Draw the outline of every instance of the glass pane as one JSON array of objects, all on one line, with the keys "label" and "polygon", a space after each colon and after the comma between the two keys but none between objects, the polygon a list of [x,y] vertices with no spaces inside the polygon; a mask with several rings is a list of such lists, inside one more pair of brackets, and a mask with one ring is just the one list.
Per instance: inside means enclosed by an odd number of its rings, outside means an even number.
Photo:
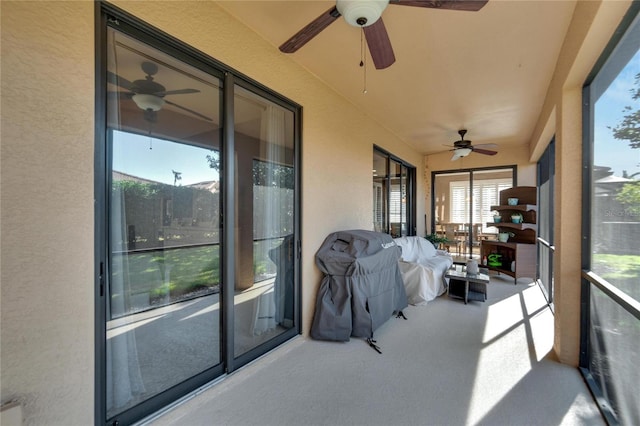
[{"label": "glass pane", "polygon": [[220,131],[219,123],[220,81],[146,45],[109,28],[108,71],[108,126],[111,178],[109,209],[110,224],[107,341],[107,410],[109,418],[219,363],[221,359],[219,299],[220,280],[219,213],[220,200],[218,168]]},{"label": "glass pane", "polygon": [[[406,216],[404,212],[406,209],[406,192],[403,194],[403,191],[406,186],[406,178],[403,180],[403,168],[401,163],[391,160],[390,162],[390,185],[389,208],[390,233],[393,238],[401,237],[406,234]],[[403,203],[403,196],[404,194],[404,206]]]},{"label": "glass pane", "polygon": [[637,346],[640,341],[640,321],[610,299],[596,287],[591,285],[589,350],[590,356],[590,362],[589,369],[604,395],[610,404],[620,424],[635,425],[640,424],[640,406],[638,402],[637,385],[640,381],[640,353]]},{"label": "glass pane", "polygon": [[640,54],[637,49],[640,44],[640,31],[636,31],[628,42],[633,51],[633,56],[606,88],[595,104],[594,116],[593,169],[592,205],[591,214],[592,270],[637,300],[640,300],[640,208],[640,142],[637,129],[640,111]]},{"label": "glass pane", "polygon": [[[513,186],[513,169],[496,169],[492,170],[474,170],[470,172],[437,173],[434,180],[434,217],[436,225],[436,232],[447,241],[440,245],[453,253],[469,257],[480,258],[480,247],[482,239],[497,239],[497,229],[489,224],[493,222],[493,216],[491,206],[499,204],[499,191]],[[470,191],[470,180],[473,172],[473,191]],[[472,201],[472,210],[468,207]]]},{"label": "glass pane", "polygon": [[377,232],[389,233],[387,219],[387,195],[388,191],[387,184],[388,171],[387,160],[387,156],[374,151],[373,156],[373,220],[374,230]]},{"label": "glass pane", "polygon": [[435,192],[434,205],[434,209],[436,228],[436,232],[442,237],[447,240],[439,246],[455,255],[462,255],[465,249],[466,233],[467,225],[469,221],[469,202],[470,198],[469,189],[470,173],[466,172],[448,173],[437,174],[434,180],[434,188]]},{"label": "glass pane", "polygon": [[555,143],[553,139],[538,162],[538,212],[537,216],[538,228],[538,236],[547,243],[538,241],[538,279],[544,290],[546,297],[549,302],[553,302],[554,298],[553,275],[553,249],[550,247],[554,245],[553,233],[554,187],[553,189],[555,162]]},{"label": "glass pane", "polygon": [[491,206],[500,205],[499,196],[500,191],[513,187],[513,173],[512,169],[505,169],[501,170],[489,170],[473,171],[473,197],[472,228],[473,232],[471,242],[471,253],[466,249],[465,254],[480,258],[480,245],[482,240],[497,239],[497,228],[488,225],[493,223],[493,213]]},{"label": "glass pane", "polygon": [[294,113],[240,87],[235,86],[236,201],[236,277],[234,301],[235,334],[234,341],[234,353],[237,357],[289,329],[294,327],[294,264],[295,252],[294,237],[295,191],[294,146]]}]

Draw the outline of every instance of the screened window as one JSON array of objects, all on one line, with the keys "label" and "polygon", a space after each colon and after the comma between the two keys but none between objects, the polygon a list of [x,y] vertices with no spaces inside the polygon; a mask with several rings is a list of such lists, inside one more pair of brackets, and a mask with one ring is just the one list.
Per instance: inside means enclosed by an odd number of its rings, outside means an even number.
[{"label": "screened window", "polygon": [[539,161],[537,166],[538,176],[538,236],[537,241],[538,263],[538,280],[547,298],[548,302],[553,303],[553,284],[554,279],[553,266],[553,257],[555,252],[553,227],[554,195],[555,157],[555,141],[552,140]]},{"label": "screened window", "polygon": [[637,385],[640,381],[640,353],[637,346],[640,341],[640,215],[640,89],[640,24],[638,16],[639,5],[635,3],[631,8],[599,67],[584,89],[585,105],[585,155],[590,167],[585,175],[584,238],[585,244],[583,251],[584,276],[582,300],[587,309],[583,310],[580,366],[594,392],[604,400],[603,410],[611,423],[640,424],[640,406],[638,402]]}]

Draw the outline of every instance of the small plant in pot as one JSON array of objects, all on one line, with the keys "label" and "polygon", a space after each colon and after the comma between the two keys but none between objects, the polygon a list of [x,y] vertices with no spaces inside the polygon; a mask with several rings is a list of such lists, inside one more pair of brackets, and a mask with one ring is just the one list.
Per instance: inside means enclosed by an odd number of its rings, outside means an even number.
[{"label": "small plant in pot", "polygon": [[512,223],[516,223],[517,224],[522,223],[523,219],[523,217],[521,213],[515,213],[511,215],[511,217]]},{"label": "small plant in pot", "polygon": [[493,219],[494,223],[498,223],[501,222],[501,217],[499,212],[497,211],[493,211]]},{"label": "small plant in pot", "polygon": [[498,241],[503,242],[508,242],[508,239],[515,236],[515,234],[510,232],[500,232],[498,235]]},{"label": "small plant in pot", "polygon": [[441,243],[447,242],[447,241],[446,237],[438,235],[439,234],[433,233],[432,234],[428,234],[425,236],[425,240],[426,239],[432,243],[436,249],[438,248]]}]

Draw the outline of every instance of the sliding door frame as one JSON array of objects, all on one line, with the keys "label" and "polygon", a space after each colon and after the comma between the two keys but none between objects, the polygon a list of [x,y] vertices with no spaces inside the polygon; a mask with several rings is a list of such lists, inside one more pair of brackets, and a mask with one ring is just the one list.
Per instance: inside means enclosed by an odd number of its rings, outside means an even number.
[{"label": "sliding door frame", "polygon": [[386,177],[386,194],[382,194],[386,197],[385,222],[388,228],[382,231],[391,234],[390,212],[391,194],[390,186],[391,182],[390,171],[391,161],[398,163],[407,170],[406,184],[407,188],[406,191],[408,198],[406,205],[407,236],[414,236],[417,232],[417,223],[416,219],[417,213],[416,198],[417,194],[416,187],[416,167],[374,144],[373,152],[385,157],[387,174]]},{"label": "sliding door frame", "polygon": [[[95,353],[94,362],[94,424],[118,423],[131,424],[164,409],[223,375],[236,370],[295,336],[301,333],[301,291],[300,287],[302,222],[301,217],[301,155],[302,107],[291,100],[273,92],[261,84],[109,3],[97,1],[94,8],[95,66],[95,112],[94,189],[95,193],[94,232],[95,237],[94,256],[95,267],[94,294],[95,311],[94,318]],[[109,164],[110,152],[107,125],[107,27],[112,27],[223,81],[222,110],[222,127],[220,185],[222,199],[220,223],[221,233],[220,267],[221,271],[221,358],[220,363],[156,395],[108,420],[107,417],[106,325],[108,316],[107,305],[109,278],[109,208],[108,195],[110,191]],[[235,243],[234,148],[234,90],[235,86],[241,86],[293,112],[294,116],[294,245],[294,326],[268,341],[237,357],[233,353],[234,321]]]},{"label": "sliding door frame", "polygon": [[[438,175],[465,173],[469,173],[470,197],[468,206],[469,210],[469,216],[470,220],[468,225],[474,224],[473,211],[473,179],[474,172],[508,170],[512,171],[512,177],[513,187],[517,186],[517,165],[507,165],[505,166],[500,166],[473,168],[431,171],[431,201],[431,221],[430,225],[431,233],[436,233],[436,223],[435,214],[436,204],[435,206],[436,189],[435,180]],[[470,231],[467,236],[467,243],[468,247],[472,247],[472,242],[473,236]],[[469,254],[469,258],[472,259],[472,249]]]}]

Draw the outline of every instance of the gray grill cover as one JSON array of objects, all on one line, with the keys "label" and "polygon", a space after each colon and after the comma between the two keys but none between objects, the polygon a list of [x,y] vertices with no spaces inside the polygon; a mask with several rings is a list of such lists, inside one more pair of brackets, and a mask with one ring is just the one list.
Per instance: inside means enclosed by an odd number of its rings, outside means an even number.
[{"label": "gray grill cover", "polygon": [[371,338],[375,330],[392,316],[395,311],[399,311],[407,307],[407,297],[398,264],[401,254],[401,249],[388,234],[362,230],[353,230],[333,233],[328,236],[316,254],[316,263],[324,275],[318,292],[315,312],[311,330],[311,338],[323,340],[348,341],[350,336]]}]

